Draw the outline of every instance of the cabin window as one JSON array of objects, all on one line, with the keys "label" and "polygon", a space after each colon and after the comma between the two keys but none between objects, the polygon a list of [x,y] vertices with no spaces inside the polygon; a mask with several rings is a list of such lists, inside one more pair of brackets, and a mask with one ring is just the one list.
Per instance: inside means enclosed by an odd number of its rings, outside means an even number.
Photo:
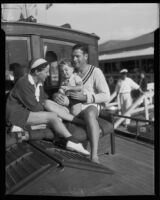
[{"label": "cabin window", "polygon": [[9,70],[9,65],[13,63],[19,63],[20,65],[24,65],[28,66],[28,64],[31,58],[30,40],[28,37],[15,37],[7,36],[6,39],[6,69]]},{"label": "cabin window", "polygon": [[[68,42],[56,40],[46,39],[43,38],[42,41],[43,50],[43,54],[44,58],[48,59],[47,62],[48,60],[51,64],[50,73],[50,80],[51,86],[58,86],[59,82],[59,75],[58,64],[57,62],[63,58],[67,58],[71,59],[72,47],[76,44],[74,43]],[[51,56],[46,56],[49,54]]]},{"label": "cabin window", "polygon": [[[28,68],[29,61],[31,60],[31,55],[30,42],[30,38],[26,37],[7,36],[6,39],[6,50],[5,59],[6,63],[5,68],[5,77],[6,81],[15,81],[15,74],[19,74],[16,76],[19,77],[22,75],[27,72]],[[20,68],[18,73],[17,70],[14,74],[13,70],[11,68],[12,65],[20,65],[21,69]]]},{"label": "cabin window", "polygon": [[6,39],[6,47],[5,52],[6,50],[5,59],[5,82],[5,90],[7,95],[10,90],[11,90],[15,82],[22,76],[26,73],[28,72],[28,65],[31,58],[30,41],[31,40],[27,37],[19,37],[7,36]]}]

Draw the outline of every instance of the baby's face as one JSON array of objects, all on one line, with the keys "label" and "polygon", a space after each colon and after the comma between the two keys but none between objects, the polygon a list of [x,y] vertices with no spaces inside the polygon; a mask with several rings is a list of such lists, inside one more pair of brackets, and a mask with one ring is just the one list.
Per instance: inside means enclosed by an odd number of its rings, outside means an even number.
[{"label": "baby's face", "polygon": [[72,69],[74,68],[67,65],[63,65],[63,67],[62,65],[60,71],[63,77],[67,79],[69,79],[70,78],[72,74],[74,69]]}]

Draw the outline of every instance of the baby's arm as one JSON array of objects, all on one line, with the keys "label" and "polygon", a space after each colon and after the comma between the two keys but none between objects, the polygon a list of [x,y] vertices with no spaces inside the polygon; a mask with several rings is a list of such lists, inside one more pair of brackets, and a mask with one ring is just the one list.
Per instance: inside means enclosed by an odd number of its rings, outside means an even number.
[{"label": "baby's arm", "polygon": [[60,87],[58,91],[58,93],[60,93],[64,95],[65,95],[65,90],[66,92],[65,88],[67,85],[66,81],[65,80],[60,83]]},{"label": "baby's arm", "polygon": [[62,86],[60,87],[66,91],[81,91],[83,88],[83,84],[81,83],[80,82],[78,86],[78,84],[75,86]]},{"label": "baby's arm", "polygon": [[79,77],[75,72],[74,76],[74,80],[73,78],[75,86],[74,86],[69,85],[64,87],[62,88],[66,90],[64,91],[76,91],[74,92],[82,91],[83,87],[83,83],[81,77],[80,79],[80,75]]}]

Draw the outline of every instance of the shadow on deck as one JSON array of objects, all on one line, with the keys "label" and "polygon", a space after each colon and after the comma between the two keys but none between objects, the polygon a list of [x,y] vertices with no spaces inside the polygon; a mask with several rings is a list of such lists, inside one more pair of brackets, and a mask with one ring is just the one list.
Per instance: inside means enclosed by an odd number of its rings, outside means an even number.
[{"label": "shadow on deck", "polygon": [[111,187],[107,191],[109,195],[153,195],[154,193],[154,149],[153,147],[145,146],[142,144],[136,143],[135,141],[131,141],[127,139],[117,136],[116,137],[116,153],[113,155],[101,155],[100,158],[100,162],[111,169],[114,170],[115,174],[115,179]]}]

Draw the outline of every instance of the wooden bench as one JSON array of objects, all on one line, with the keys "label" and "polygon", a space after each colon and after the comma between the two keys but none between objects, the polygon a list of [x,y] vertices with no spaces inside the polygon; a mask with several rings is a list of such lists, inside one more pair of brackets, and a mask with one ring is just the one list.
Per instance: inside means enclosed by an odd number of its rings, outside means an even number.
[{"label": "wooden bench", "polygon": [[[113,125],[111,122],[111,120],[107,120],[100,117],[99,116],[98,122],[99,120],[99,125],[102,131],[101,131],[100,135],[98,151],[98,155],[104,154],[105,153],[109,153],[114,154],[115,152],[115,137],[114,132]],[[86,131],[86,127],[84,126],[79,126],[79,125],[68,122],[64,122],[68,130],[70,131],[74,138],[75,138],[84,145],[84,147],[90,150],[90,145],[87,136]],[[56,136],[53,133],[51,129],[46,127],[47,128],[41,128],[33,130],[29,129],[30,140],[47,140],[52,141],[56,140]],[[8,146],[16,142],[15,138],[7,134],[6,139],[6,146]]]}]

